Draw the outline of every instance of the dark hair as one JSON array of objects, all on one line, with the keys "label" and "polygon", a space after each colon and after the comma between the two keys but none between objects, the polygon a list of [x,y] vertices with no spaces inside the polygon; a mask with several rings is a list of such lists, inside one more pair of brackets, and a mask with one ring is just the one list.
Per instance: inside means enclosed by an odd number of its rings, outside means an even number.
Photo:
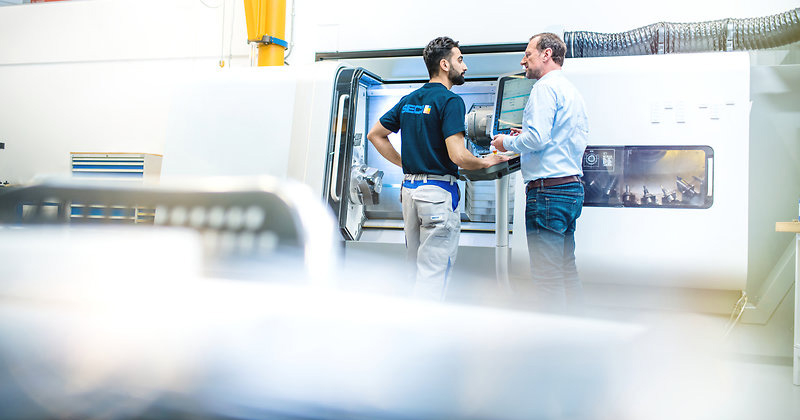
[{"label": "dark hair", "polygon": [[552,52],[552,58],[554,62],[560,66],[563,66],[566,50],[566,46],[565,44],[558,35],[551,33],[541,33],[531,37],[529,41],[539,37],[538,42],[536,46],[539,51],[543,51],[548,48],[550,48]]},{"label": "dark hair", "polygon": [[434,77],[438,74],[439,64],[442,59],[449,59],[453,48],[459,47],[459,43],[448,37],[444,36],[445,37],[438,37],[429,42],[423,51],[423,58],[427,68],[430,77]]}]

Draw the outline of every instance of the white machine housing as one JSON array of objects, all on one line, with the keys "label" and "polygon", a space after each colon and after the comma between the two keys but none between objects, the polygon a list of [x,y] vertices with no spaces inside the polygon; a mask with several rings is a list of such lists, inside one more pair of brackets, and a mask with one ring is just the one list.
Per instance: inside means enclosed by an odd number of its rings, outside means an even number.
[{"label": "white machine housing", "polygon": [[[709,146],[715,153],[709,181],[713,204],[707,209],[658,208],[585,207],[578,223],[576,256],[583,281],[587,282],[732,290],[744,290],[748,275],[748,188],[749,164],[750,60],[746,52],[570,59],[563,70],[584,96],[590,120],[590,145]],[[229,70],[186,82],[184,93],[176,98],[164,159],[164,175],[267,174],[290,177],[306,183],[328,203],[339,219],[343,237],[350,243],[373,241],[394,244],[402,254],[402,219],[393,211],[347,201],[350,169],[362,164],[384,171],[380,201],[396,207],[399,168],[390,168],[366,140],[366,132],[384,112],[400,98],[424,82],[422,73],[414,80],[383,81],[380,74],[334,62],[319,62],[305,67]],[[455,88],[469,106],[493,101],[496,83],[487,78]],[[512,275],[525,276],[529,266],[524,235],[512,235]],[[521,178],[517,181],[513,226],[525,226]],[[488,232],[487,251],[493,251],[492,228],[480,223],[474,230]],[[504,59],[494,78],[514,70]],[[350,70],[350,81],[338,80],[344,70]],[[399,150],[398,136],[392,138]],[[462,244],[470,238],[462,234]],[[344,198],[331,200],[333,194]]]},{"label": "white machine housing", "polygon": [[[583,281],[590,282],[735,290],[744,290],[747,278],[748,221],[749,87],[749,56],[745,53],[711,53],[597,58],[570,60],[564,68],[565,73],[583,95],[590,120],[590,145],[621,146],[710,146],[714,152],[713,166],[709,168],[709,189],[714,202],[708,209],[625,207],[584,207],[576,231],[576,260]],[[527,246],[521,234],[512,238],[513,270],[526,272]],[[515,221],[525,217],[519,204],[515,216]]]}]

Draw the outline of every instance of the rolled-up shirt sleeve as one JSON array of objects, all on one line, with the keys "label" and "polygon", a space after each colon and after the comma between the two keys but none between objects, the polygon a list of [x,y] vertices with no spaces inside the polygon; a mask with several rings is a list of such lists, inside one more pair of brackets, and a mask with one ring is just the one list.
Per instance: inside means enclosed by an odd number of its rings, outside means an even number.
[{"label": "rolled-up shirt sleeve", "polygon": [[507,150],[519,153],[542,150],[552,139],[552,130],[557,108],[557,98],[555,90],[550,85],[537,83],[533,88],[523,114],[523,126],[520,134],[516,136],[506,136],[503,140],[503,146]]}]

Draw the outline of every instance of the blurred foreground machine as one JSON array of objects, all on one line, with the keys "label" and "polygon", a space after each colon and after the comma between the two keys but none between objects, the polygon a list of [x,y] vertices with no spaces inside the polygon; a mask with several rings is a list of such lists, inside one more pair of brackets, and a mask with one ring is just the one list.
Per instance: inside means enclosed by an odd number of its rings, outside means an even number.
[{"label": "blurred foreground machine", "polygon": [[[302,184],[263,178],[258,183],[244,185],[221,179],[205,179],[191,186],[156,186],[58,181],[0,191],[0,419],[83,418],[134,419],[202,418],[207,419],[398,419],[443,418],[451,419],[606,418],[607,413],[631,413],[617,396],[627,394],[648,378],[633,373],[650,355],[640,352],[644,329],[633,325],[419,301],[364,293],[351,293],[334,288],[346,275],[337,263],[328,211]],[[232,256],[236,266],[264,261],[243,280],[229,271],[207,270],[206,261]],[[137,207],[155,209],[154,220],[134,224],[116,213]],[[655,391],[639,398],[664,398]]]},{"label": "blurred foreground machine", "polygon": [[0,190],[0,229],[6,232],[11,229],[24,233],[35,227],[54,227],[68,237],[72,232],[69,228],[92,227],[101,229],[124,226],[142,229],[164,228],[195,231],[198,235],[198,245],[203,247],[204,273],[275,281],[274,276],[261,274],[260,270],[281,263],[295,268],[293,275],[288,277],[293,283],[327,285],[336,257],[333,223],[329,212],[316,201],[306,186],[296,182],[267,177],[247,179],[215,177],[152,185],[126,182],[54,178],[34,184]]},{"label": "blurred foreground machine", "polygon": [[[127,226],[74,228],[70,235],[49,225],[29,231],[15,230],[2,233],[10,240],[0,242],[0,365],[0,419],[85,418],[132,419],[172,419],[176,418],[297,420],[306,419],[503,419],[558,418],[606,419],[607,414],[631,412],[619,395],[628,395],[648,380],[630,361],[644,330],[635,326],[465,306],[448,305],[324,289],[198,276],[200,251],[193,238],[163,229],[144,229]],[[292,276],[291,266],[278,264],[262,269],[262,275]],[[47,267],[26,265],[32,258],[47,258]],[[637,392],[637,399],[664,398],[663,394]],[[149,264],[135,264],[144,257]]]}]

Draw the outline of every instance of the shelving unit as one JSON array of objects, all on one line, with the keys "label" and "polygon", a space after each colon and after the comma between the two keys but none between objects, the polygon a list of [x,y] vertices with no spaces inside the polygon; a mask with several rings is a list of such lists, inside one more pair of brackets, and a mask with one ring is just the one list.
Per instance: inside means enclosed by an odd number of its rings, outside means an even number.
[{"label": "shelving unit", "polygon": [[[162,155],[142,153],[86,153],[72,152],[71,157],[71,172],[73,177],[103,182],[129,182],[142,184],[152,182],[157,182],[160,176],[162,161]],[[137,207],[97,205],[90,203],[72,203],[70,209],[70,218],[96,219],[106,221],[110,220],[122,223],[153,223],[155,215],[155,209]]]}]

